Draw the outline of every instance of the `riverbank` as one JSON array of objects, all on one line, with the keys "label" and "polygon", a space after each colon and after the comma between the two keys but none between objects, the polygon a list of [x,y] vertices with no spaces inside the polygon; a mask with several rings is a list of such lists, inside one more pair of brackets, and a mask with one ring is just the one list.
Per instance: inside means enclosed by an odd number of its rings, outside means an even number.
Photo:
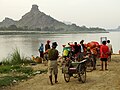
[{"label": "riverbank", "polygon": [[[63,89],[68,90],[120,90],[120,81],[119,83],[120,79],[120,55],[116,54],[118,55],[112,55],[112,59],[111,62],[108,62],[108,71],[99,71],[100,69],[100,62],[98,59],[97,64],[97,69],[91,72],[87,72],[87,81],[85,83],[81,83],[75,78],[71,78],[70,82],[66,83],[64,80],[63,74],[61,73],[61,69],[59,66],[59,72],[58,79],[59,83],[58,84],[54,84],[52,87],[49,82],[48,75],[43,73],[44,74],[38,74],[32,78],[26,81],[18,83],[18,84],[11,86],[13,87],[9,87],[5,89],[2,90],[65,90]],[[31,67],[36,70],[46,68],[48,67],[43,65],[45,64],[39,64]]]}]

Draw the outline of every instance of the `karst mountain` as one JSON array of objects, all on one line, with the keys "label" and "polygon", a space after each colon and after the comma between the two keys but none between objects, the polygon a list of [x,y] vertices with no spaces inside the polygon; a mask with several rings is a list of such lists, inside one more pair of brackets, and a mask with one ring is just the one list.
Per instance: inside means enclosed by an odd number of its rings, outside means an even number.
[{"label": "karst mountain", "polygon": [[[79,31],[88,30],[92,30],[84,26],[81,27],[76,25],[77,24],[68,25],[53,18],[49,15],[47,15],[43,12],[40,11],[37,5],[32,5],[32,7],[30,11],[24,15],[22,17],[20,20],[16,21],[7,17],[8,18],[6,18],[1,22],[0,23],[0,28],[11,28],[9,27],[13,28],[14,27],[15,29],[19,28],[26,29],[30,29],[34,30],[36,29],[50,31]],[[104,29],[102,29],[98,28],[102,31],[104,31]]]}]

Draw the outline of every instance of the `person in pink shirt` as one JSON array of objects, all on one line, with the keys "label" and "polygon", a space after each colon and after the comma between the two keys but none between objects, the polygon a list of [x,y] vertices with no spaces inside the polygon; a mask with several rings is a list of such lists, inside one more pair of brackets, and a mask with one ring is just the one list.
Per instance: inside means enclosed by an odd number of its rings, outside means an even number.
[{"label": "person in pink shirt", "polygon": [[101,71],[103,71],[103,62],[105,62],[105,70],[109,70],[107,68],[107,63],[109,51],[109,47],[106,45],[106,41],[103,41],[101,46],[100,49],[100,54],[101,66]]}]

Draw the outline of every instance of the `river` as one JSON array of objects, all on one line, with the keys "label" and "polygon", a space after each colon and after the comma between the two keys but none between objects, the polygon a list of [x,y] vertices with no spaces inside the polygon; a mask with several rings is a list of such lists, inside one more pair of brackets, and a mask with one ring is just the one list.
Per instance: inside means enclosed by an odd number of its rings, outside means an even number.
[{"label": "river", "polygon": [[20,52],[21,56],[27,57],[31,57],[31,55],[38,56],[39,56],[38,48],[42,42],[45,46],[46,41],[49,40],[51,41],[51,43],[55,41],[59,44],[58,45],[57,49],[58,49],[61,55],[62,50],[62,46],[63,44],[67,44],[69,42],[75,42],[75,41],[79,43],[82,39],[86,42],[83,43],[87,43],[91,41],[96,41],[100,43],[101,43],[100,40],[101,37],[107,37],[107,39],[111,40],[111,43],[113,47],[113,51],[114,53],[118,53],[120,49],[120,32],[111,32],[107,33],[87,33],[71,34],[31,34],[15,35],[0,35],[0,61],[7,57],[11,55],[11,54],[14,50],[15,49],[17,48]]}]

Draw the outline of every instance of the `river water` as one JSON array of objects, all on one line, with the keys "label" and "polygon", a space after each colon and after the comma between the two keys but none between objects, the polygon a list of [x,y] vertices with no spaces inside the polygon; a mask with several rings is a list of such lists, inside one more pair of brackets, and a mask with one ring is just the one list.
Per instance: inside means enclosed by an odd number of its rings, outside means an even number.
[{"label": "river water", "polygon": [[71,34],[30,34],[26,35],[28,34],[20,35],[0,35],[0,61],[4,58],[5,58],[10,55],[11,55],[11,54],[14,50],[15,49],[17,48],[20,52],[21,56],[27,57],[31,57],[31,55],[38,56],[39,56],[38,48],[42,42],[45,46],[46,41],[49,40],[51,41],[51,43],[55,41],[59,44],[58,45],[57,49],[59,50],[61,56],[62,49],[62,45],[65,44],[67,44],[69,42],[75,42],[75,41],[79,43],[82,39],[86,42],[83,43],[87,43],[91,41],[96,41],[100,43],[101,43],[100,40],[101,37],[106,37],[111,40],[111,43],[113,47],[113,51],[114,53],[118,53],[120,49],[120,32],[112,32],[108,33],[87,33]]}]

